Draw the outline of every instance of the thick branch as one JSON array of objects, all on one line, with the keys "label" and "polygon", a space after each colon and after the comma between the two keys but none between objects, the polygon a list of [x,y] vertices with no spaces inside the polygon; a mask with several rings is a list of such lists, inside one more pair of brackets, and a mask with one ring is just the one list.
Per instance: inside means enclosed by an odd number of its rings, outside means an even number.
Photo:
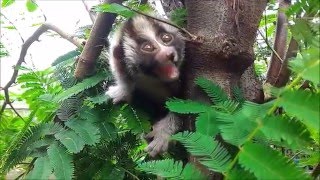
[{"label": "thick branch", "polygon": [[288,49],[286,55],[286,56],[283,62],[279,71],[279,73],[275,82],[274,86],[278,87],[282,87],[286,85],[286,84],[289,80],[290,74],[290,70],[288,67],[288,63],[291,58],[296,57],[298,49],[298,42],[293,38],[291,38]]},{"label": "thick branch", "polygon": [[[276,35],[275,33],[274,48],[272,49],[275,49],[276,53],[273,53],[272,54],[267,74],[267,78],[266,82],[272,84],[270,85],[276,86],[279,73],[283,62],[280,60],[285,58],[286,49],[287,35],[287,18],[284,12],[284,9],[288,8],[290,5],[290,1],[286,0],[279,0],[279,7],[277,20]],[[281,59],[278,58],[280,57]]]},{"label": "thick branch", "polygon": [[[66,39],[78,47],[81,47],[81,43],[76,37],[72,37],[72,36],[64,32],[57,27],[51,24],[46,24],[41,25],[36,31],[35,31],[31,37],[30,37],[23,43],[18,61],[15,65],[14,71],[9,81],[4,87],[0,89],[4,91],[5,99],[0,111],[0,116],[1,116],[6,107],[6,105],[10,105],[11,107],[11,103],[9,95],[9,89],[15,82],[18,75],[19,70],[18,66],[19,68],[24,61],[25,61],[25,57],[27,53],[28,48],[30,47],[33,42],[37,41],[42,34],[49,30],[51,30],[59,34],[62,38]],[[16,115],[20,116],[19,114]]]},{"label": "thick branch", "polygon": [[[90,33],[90,36],[86,43],[82,52],[79,58],[78,64],[74,74],[77,79],[82,79],[87,76],[93,73],[96,60],[99,56],[103,47],[104,47],[107,37],[110,32],[112,28],[112,25],[116,17],[116,15],[115,14],[107,13],[99,13],[96,19],[92,29]],[[104,0],[104,3],[114,3],[121,4],[123,0]]]}]

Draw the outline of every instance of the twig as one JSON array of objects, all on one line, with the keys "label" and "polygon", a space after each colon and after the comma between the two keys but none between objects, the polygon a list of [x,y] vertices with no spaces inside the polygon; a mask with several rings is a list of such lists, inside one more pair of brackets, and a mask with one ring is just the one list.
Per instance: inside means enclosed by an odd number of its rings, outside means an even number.
[{"label": "twig", "polygon": [[132,176],[133,179],[139,180],[139,178],[135,175],[126,169],[122,167],[120,167],[121,169],[127,173]]},{"label": "twig", "polygon": [[283,61],[283,60],[275,50],[270,44],[267,40],[266,37],[265,38],[263,34],[258,28],[258,31],[261,36],[266,43],[268,47],[277,57],[282,63]]},{"label": "twig", "polygon": [[[9,89],[15,82],[18,75],[19,70],[18,66],[19,68],[24,61],[25,61],[25,57],[27,53],[28,48],[30,47],[33,42],[37,41],[42,34],[49,30],[51,30],[57,33],[63,38],[67,40],[72,43],[79,48],[82,47],[81,42],[78,38],[72,36],[62,31],[62,30],[55,26],[51,24],[45,23],[40,26],[23,44],[21,49],[19,58],[17,62],[14,67],[14,71],[8,83],[2,88],[0,88],[0,90],[3,90],[5,95],[5,100],[1,108],[0,113],[0,119],[7,105],[11,106],[12,109],[16,112],[14,108],[12,107],[9,95]],[[21,117],[17,112],[16,114],[20,117]]]},{"label": "twig", "polygon": [[158,21],[165,23],[178,29],[185,34],[186,34],[190,37],[191,41],[197,41],[195,42],[202,41],[200,40],[203,39],[198,36],[194,35],[188,31],[184,28],[182,28],[174,24],[164,20],[151,16],[145,13],[139,11],[127,6],[123,5],[120,5],[134,12],[147,17],[155,20]]},{"label": "twig", "polygon": [[24,122],[25,120],[24,119],[17,111],[13,106],[11,102],[9,103],[8,104],[18,117],[20,117]]},{"label": "twig", "polygon": [[21,39],[22,43],[24,43],[24,39],[23,39],[22,35],[13,22],[2,13],[0,11],[0,15],[4,17],[15,29],[19,35],[20,39]]},{"label": "twig", "polygon": [[89,15],[92,22],[93,24],[95,20],[95,17],[90,10],[90,9],[85,1],[86,0],[82,0],[82,2],[85,8]]},{"label": "twig", "polygon": [[315,179],[319,176],[320,172],[320,164],[319,162],[311,174]]}]

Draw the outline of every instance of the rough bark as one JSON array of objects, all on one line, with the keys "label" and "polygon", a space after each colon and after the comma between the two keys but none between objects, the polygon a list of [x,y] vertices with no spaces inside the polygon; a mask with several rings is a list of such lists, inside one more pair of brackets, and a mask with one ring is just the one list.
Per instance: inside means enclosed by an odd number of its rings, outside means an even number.
[{"label": "rough bark", "polygon": [[276,53],[272,53],[270,62],[267,74],[267,77],[266,82],[269,83],[274,86],[279,87],[283,86],[283,83],[278,84],[280,69],[284,64],[283,60],[284,61],[286,53],[287,33],[287,18],[284,12],[284,9],[288,8],[290,5],[290,1],[286,0],[279,0],[279,7],[277,21],[276,31],[273,50],[274,49]]},{"label": "rough bark", "polygon": [[[268,0],[249,0],[245,1],[239,0],[204,0],[200,1],[186,0],[185,4],[187,11],[187,30],[196,35],[203,37],[204,42],[196,44],[190,42],[186,44],[186,59],[182,74],[185,94],[186,98],[205,102],[209,102],[208,97],[194,84],[194,80],[198,77],[204,77],[218,84],[231,96],[233,86],[241,85],[245,92],[245,97],[252,101],[261,102],[263,99],[261,84],[255,77],[252,64],[254,60],[254,56],[253,45],[255,41],[258,26],[262,13],[266,6]],[[212,179],[223,179],[222,175],[218,173],[214,173],[199,164],[195,158],[191,156],[190,161],[194,163],[206,174]],[[194,130],[194,122],[191,117],[184,127],[190,130]]]},{"label": "rough bark", "polygon": [[[186,93],[185,94],[187,98],[205,100],[207,99],[199,89],[193,83],[196,77],[202,76],[209,79],[218,84],[230,95],[232,86],[239,85],[241,76],[246,69],[252,64],[254,59],[253,46],[256,36],[258,26],[262,13],[266,6],[267,0],[262,0],[258,1],[254,0],[243,1],[239,0],[232,1],[228,0],[222,0],[208,1],[210,0],[199,1],[185,0],[188,15],[187,20],[188,23],[187,30],[196,35],[203,36],[205,41],[201,44],[186,43],[186,64],[184,70],[184,81]],[[248,72],[253,71],[250,68]],[[248,83],[246,86],[250,86]]]}]

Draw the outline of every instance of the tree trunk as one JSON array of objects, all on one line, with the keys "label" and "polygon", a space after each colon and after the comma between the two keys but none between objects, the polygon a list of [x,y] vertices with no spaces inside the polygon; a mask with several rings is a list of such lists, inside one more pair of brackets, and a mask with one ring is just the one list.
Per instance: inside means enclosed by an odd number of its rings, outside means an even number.
[{"label": "tree trunk", "polygon": [[[209,102],[208,97],[194,84],[194,80],[198,77],[204,77],[218,84],[228,93],[231,98],[232,94],[232,88],[235,86],[241,86],[244,91],[244,96],[249,100],[259,102],[263,102],[263,94],[261,84],[255,76],[252,64],[254,59],[253,45],[255,41],[259,22],[268,0],[205,0],[199,1],[189,0],[185,0],[185,4],[187,11],[187,30],[193,34],[204,38],[204,43],[187,42],[186,47],[186,55],[185,66],[182,73],[184,89],[186,98],[204,102]],[[198,164],[194,157],[190,157],[190,161],[193,161],[204,172],[214,179],[220,179],[223,177],[218,174],[214,174]],[[186,128],[190,130],[194,130],[194,122],[192,119],[186,123]]]},{"label": "tree trunk", "polygon": [[[266,6],[267,0],[249,0],[245,1],[239,0],[219,0],[211,1],[207,0],[201,1],[186,0],[185,3],[187,11],[187,30],[194,34],[204,38],[204,42],[200,44],[196,44],[191,42],[186,44],[186,62],[183,74],[186,93],[185,94],[187,98],[208,101],[204,94],[193,84],[196,77],[204,77],[209,79],[218,84],[230,95],[232,87],[240,85],[240,78],[243,73],[253,62],[254,58],[253,45],[255,41],[258,26],[262,13]],[[254,76],[250,68],[246,76]],[[256,89],[261,92],[261,88],[251,87],[251,89]],[[244,82],[246,87],[250,86],[249,82]],[[254,79],[254,77],[247,77],[246,79]],[[251,86],[257,86],[254,82]],[[261,93],[254,93],[261,95]]]}]

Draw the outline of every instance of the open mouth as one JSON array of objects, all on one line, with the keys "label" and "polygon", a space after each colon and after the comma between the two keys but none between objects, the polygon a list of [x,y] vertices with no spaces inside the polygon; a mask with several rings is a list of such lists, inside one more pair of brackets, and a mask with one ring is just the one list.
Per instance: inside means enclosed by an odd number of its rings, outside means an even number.
[{"label": "open mouth", "polygon": [[170,62],[170,63],[165,64],[158,66],[155,70],[156,75],[162,80],[165,81],[173,81],[179,78],[179,71],[176,65]]}]

